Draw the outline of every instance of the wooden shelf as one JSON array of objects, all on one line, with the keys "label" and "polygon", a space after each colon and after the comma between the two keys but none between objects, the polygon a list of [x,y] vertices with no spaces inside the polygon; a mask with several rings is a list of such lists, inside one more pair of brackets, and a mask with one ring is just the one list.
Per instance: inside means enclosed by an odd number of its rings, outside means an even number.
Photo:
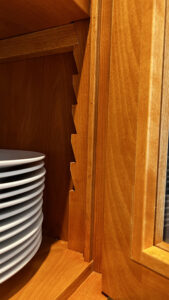
[{"label": "wooden shelf", "polygon": [[80,299],[91,300],[107,300],[107,298],[106,296],[102,294],[102,276],[100,273],[92,272],[88,277],[81,285],[73,294],[73,295],[69,297],[69,300],[76,300]]},{"label": "wooden shelf", "polygon": [[67,24],[69,25],[59,26],[54,28],[48,29],[33,33],[23,35],[7,39],[0,40],[0,62],[22,59],[47,55],[69,52],[73,51],[73,48],[78,45],[78,41],[77,36],[75,30],[74,24]]},{"label": "wooden shelf", "polygon": [[90,0],[47,0],[35,0],[37,1],[29,0],[25,1],[21,0],[14,0],[10,2],[4,0],[0,0],[0,39],[23,34],[37,31],[61,25],[70,23],[73,21],[84,19],[89,17],[89,8]]},{"label": "wooden shelf", "polygon": [[1,300],[5,300],[10,299],[14,300],[27,299],[31,300],[40,299],[48,299],[52,300],[61,299],[63,300],[68,298],[78,287],[92,271],[92,263],[84,262],[83,255],[77,252],[67,249],[67,242],[61,241],[55,241],[54,239],[45,237],[41,247],[37,254],[33,259],[26,267],[0,286],[0,295]]}]

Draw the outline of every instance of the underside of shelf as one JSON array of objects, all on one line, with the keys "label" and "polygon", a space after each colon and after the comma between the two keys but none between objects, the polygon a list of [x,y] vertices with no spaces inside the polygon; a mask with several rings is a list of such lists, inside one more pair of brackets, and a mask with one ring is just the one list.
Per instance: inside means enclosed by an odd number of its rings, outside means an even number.
[{"label": "underside of shelf", "polygon": [[21,0],[14,0],[10,2],[4,0],[0,0],[0,39],[23,34],[37,31],[53,27],[70,23],[73,21],[84,19],[89,17],[89,8],[90,0],[47,0],[35,0],[37,1],[29,0],[25,1]]},{"label": "underside of shelf", "polygon": [[5,300],[10,299],[14,300],[25,299],[48,299],[52,300],[61,299],[63,300],[68,298],[78,287],[92,271],[92,263],[84,262],[83,255],[77,252],[67,249],[67,242],[54,240],[54,239],[45,237],[41,247],[37,254],[29,264],[22,270],[10,279],[4,283],[0,287],[0,296],[1,300]]}]

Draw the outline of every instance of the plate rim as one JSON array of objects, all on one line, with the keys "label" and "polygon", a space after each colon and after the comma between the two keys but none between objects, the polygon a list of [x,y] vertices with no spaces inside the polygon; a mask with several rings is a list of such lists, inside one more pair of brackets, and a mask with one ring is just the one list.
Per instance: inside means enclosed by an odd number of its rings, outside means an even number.
[{"label": "plate rim", "polygon": [[39,179],[42,177],[44,177],[46,173],[46,169],[43,167],[39,170],[39,174],[34,176],[32,176],[26,179],[23,179],[10,182],[4,183],[0,183],[0,190],[6,189],[19,186],[30,183]]}]

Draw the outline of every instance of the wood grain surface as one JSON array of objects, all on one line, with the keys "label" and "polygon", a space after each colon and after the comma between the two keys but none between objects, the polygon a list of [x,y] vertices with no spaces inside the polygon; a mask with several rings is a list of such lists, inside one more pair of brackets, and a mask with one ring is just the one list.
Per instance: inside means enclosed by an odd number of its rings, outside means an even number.
[{"label": "wood grain surface", "polygon": [[[167,47],[164,52],[164,41],[168,41],[164,37],[164,32],[167,38],[168,33],[165,27],[166,11],[166,1],[154,6],[144,15],[142,25],[142,40],[140,60],[139,98],[138,109],[137,135],[135,183],[133,205],[132,250],[132,258],[142,264],[156,272],[165,276],[169,279],[169,253],[160,248],[155,246],[155,217],[156,203],[158,192],[161,192],[161,186],[157,184],[158,174],[159,147],[163,154],[160,153],[160,164],[161,162],[161,156],[165,155],[164,159],[166,160],[167,149],[164,150],[164,136],[161,134],[161,145],[159,145],[160,141],[160,116],[162,121],[162,129],[165,136],[165,148],[167,148],[168,140],[168,122],[164,128],[163,117],[165,122],[168,104],[166,105],[165,114],[163,108],[161,110],[161,104],[168,100],[165,96],[167,92],[166,89],[166,64],[168,59],[165,54]],[[159,172],[160,180],[164,181],[165,168],[163,173]],[[161,222],[156,225],[163,229],[163,225]],[[165,87],[162,92],[163,83]],[[149,23],[152,18],[152,25]],[[157,209],[160,207],[158,203]]]},{"label": "wood grain surface", "polygon": [[49,29],[44,30],[34,33],[22,35],[17,37],[0,40],[0,63],[6,61],[22,59],[26,58],[35,57],[73,51],[73,47],[78,44],[76,33],[74,29],[74,24],[69,24],[67,25],[61,26]]},{"label": "wood grain surface", "polygon": [[96,148],[95,182],[94,201],[94,222],[93,245],[93,250],[94,268],[97,272],[101,272],[103,241],[104,212],[104,200],[105,170],[104,163],[105,165],[106,141],[107,119],[108,107],[109,85],[110,54],[111,38],[111,28],[112,6],[112,0],[105,0],[107,1],[102,1],[102,5],[100,7],[100,12],[101,14],[99,22],[100,30],[100,37],[99,56],[98,69],[99,77],[98,88],[97,125]]},{"label": "wood grain surface", "polygon": [[169,244],[163,241],[157,244],[155,245],[158,247],[169,252]]},{"label": "wood grain surface", "polygon": [[62,241],[55,241],[54,239],[44,238],[42,246],[36,255],[28,265],[24,267],[24,269],[19,272],[6,282],[0,285],[0,294],[1,300],[24,300],[28,299],[35,300],[45,299],[56,300],[66,300],[78,287],[92,271],[92,263],[88,263],[84,262],[82,254],[67,249],[67,243]]},{"label": "wood grain surface", "polygon": [[140,64],[139,87],[138,102],[137,125],[136,157],[135,166],[135,182],[133,198],[133,216],[132,221],[133,225],[132,230],[132,257],[138,261],[142,251],[143,250],[154,245],[155,212],[157,193],[157,178],[159,154],[159,142],[161,106],[162,83],[164,43],[165,19],[165,14],[166,10],[165,1],[157,4],[152,2],[150,6],[145,7],[146,12],[142,17],[141,39],[140,56]]},{"label": "wood grain surface", "polygon": [[74,58],[76,63],[77,69],[78,74],[73,76],[73,82],[74,90],[76,97],[76,101],[77,105],[73,106],[73,116],[75,128],[75,131],[71,138],[72,148],[74,153],[75,161],[74,163],[71,163],[71,171],[72,179],[74,187],[70,192],[69,207],[69,225],[68,248],[79,251],[84,253],[85,231],[85,210],[86,194],[87,160],[87,153],[88,137],[87,133],[88,127],[88,117],[89,95],[89,89],[90,71],[89,67],[90,62],[90,58],[89,54],[90,48],[88,37],[88,33],[89,21],[82,21],[74,24],[78,39],[79,43],[78,45],[74,47]]},{"label": "wood grain surface", "polygon": [[66,24],[89,17],[90,7],[90,0],[47,0],[49,1],[41,0],[37,0],[33,1],[29,0],[26,1],[22,0],[14,0],[9,4],[6,0],[1,0],[0,5],[0,39],[23,34],[37,31],[61,25]]},{"label": "wood grain surface", "polygon": [[155,239],[156,244],[160,243],[163,239],[164,218],[165,200],[166,179],[167,161],[168,143],[169,121],[169,100],[168,102],[169,96],[168,82],[169,74],[169,57],[168,53],[169,45],[169,4],[167,0],[166,19],[165,40],[164,59],[163,78],[162,97],[161,120],[160,138],[159,153],[158,175],[157,198],[156,210]]},{"label": "wood grain surface", "polygon": [[101,274],[94,272],[92,272],[88,277],[79,287],[73,294],[73,295],[68,298],[70,300],[76,300],[80,299],[91,300],[106,300],[107,298],[106,296],[102,294],[102,278]]},{"label": "wood grain surface", "polygon": [[44,201],[44,228],[50,235],[67,240],[68,236],[68,199],[71,181],[70,170],[70,161],[74,160],[70,139],[71,135],[75,131],[71,114],[72,108],[75,98],[72,83],[72,74],[76,72],[76,67],[72,53],[68,53],[20,61],[0,64],[0,103],[1,107],[0,114],[0,148],[23,149],[39,151],[46,154],[46,167],[47,171],[46,178],[46,185]]},{"label": "wood grain surface", "polygon": [[73,0],[77,5],[78,7],[82,9],[82,11],[86,13],[86,15],[90,15],[90,8],[91,0]]},{"label": "wood grain surface", "polygon": [[101,7],[101,0],[91,1],[91,8],[90,27],[89,31],[90,45],[90,75],[89,88],[90,86],[89,95],[88,123],[88,138],[87,161],[87,170],[86,193],[85,226],[85,238],[84,257],[86,261],[90,261],[93,257],[93,249],[94,227],[95,204],[94,202],[95,190],[96,156],[96,149],[97,129],[98,107],[98,98],[99,76],[99,57],[100,53],[99,49],[100,41],[100,29]]},{"label": "wood grain surface", "polygon": [[107,141],[105,147],[106,151],[105,178],[104,236],[103,255],[103,291],[111,297],[117,299],[141,299],[142,292],[140,267],[133,263],[130,259],[130,251],[131,243],[130,239],[131,233],[131,214],[134,179],[135,161],[136,134],[137,116],[138,89],[139,83],[140,32],[141,22],[141,10],[142,8],[141,1],[119,1],[115,0],[113,5],[112,14],[112,40],[110,60],[110,73],[109,92],[108,115]]},{"label": "wood grain surface", "polygon": [[[110,61],[110,91],[108,107],[108,118],[107,141],[106,147],[107,151],[105,169],[106,167],[105,182],[105,208],[104,231],[103,268],[103,291],[113,299],[146,299],[168,299],[169,295],[168,283],[168,279],[131,260],[132,207],[133,203],[133,196],[135,177],[135,165],[136,143],[138,95],[139,90],[141,29],[144,17],[153,16],[152,20],[154,21],[154,13],[158,12],[160,21],[164,21],[163,11],[160,8],[164,2],[154,1],[140,1],[136,0],[128,1],[115,1],[113,5],[112,24],[112,41]],[[145,39],[146,31],[142,42],[150,41]],[[149,19],[148,23],[154,24]]]}]

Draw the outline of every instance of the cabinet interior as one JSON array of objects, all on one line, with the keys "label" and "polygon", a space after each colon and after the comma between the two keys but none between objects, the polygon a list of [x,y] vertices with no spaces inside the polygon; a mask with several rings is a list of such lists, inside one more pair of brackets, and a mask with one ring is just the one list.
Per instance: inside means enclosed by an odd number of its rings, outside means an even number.
[{"label": "cabinet interior", "polygon": [[[32,286],[35,291],[35,298],[43,291],[43,295],[48,296],[50,284],[51,299],[66,299],[87,276],[91,272],[93,263],[90,258],[85,263],[85,198],[87,170],[87,140],[89,100],[89,52],[89,45],[87,41],[89,21],[85,20],[53,29],[12,38],[0,41],[0,102],[1,106],[0,115],[0,147],[10,149],[23,149],[41,152],[46,154],[45,165],[47,171],[45,186],[43,211],[44,215],[43,228],[44,236],[41,248],[29,264],[22,270],[0,286],[0,292],[3,300],[10,299],[17,299],[21,296],[27,297],[32,295]],[[44,286],[41,290],[39,282]]]},{"label": "cabinet interior", "polygon": [[44,199],[44,230],[51,236],[67,240],[68,224],[68,201],[69,189],[71,184],[70,167],[70,161],[74,160],[70,139],[71,134],[75,132],[71,111],[75,98],[72,83],[72,74],[76,72],[76,67],[72,53],[65,53],[56,55],[29,59],[15,62],[0,64],[0,102],[1,106],[0,115],[1,120],[0,127],[0,147],[12,149],[28,149],[41,152],[46,154],[46,185]]},{"label": "cabinet interior", "polygon": [[71,186],[70,162],[74,160],[73,151],[71,145],[71,134],[75,132],[72,114],[72,106],[75,102],[75,97],[72,84],[72,74],[77,72],[72,52],[68,53],[34,58],[0,64],[0,103],[1,107],[0,114],[0,147],[7,149],[26,149],[45,153],[46,180],[45,187],[43,213],[44,211],[44,231],[51,236],[59,239],[68,240],[68,204],[69,190]]}]

